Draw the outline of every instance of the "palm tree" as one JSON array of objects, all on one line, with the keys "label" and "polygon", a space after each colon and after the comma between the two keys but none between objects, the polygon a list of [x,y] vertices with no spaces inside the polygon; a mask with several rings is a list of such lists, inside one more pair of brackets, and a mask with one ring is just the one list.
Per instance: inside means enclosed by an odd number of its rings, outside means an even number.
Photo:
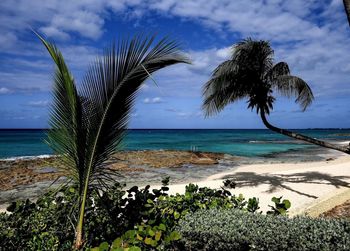
[{"label": "palm tree", "polygon": [[299,140],[340,151],[345,153],[350,154],[350,148],[343,147],[309,137],[287,130],[278,128],[272,125],[267,121],[266,117],[273,108],[274,99],[273,92],[274,90],[287,97],[296,96],[295,102],[300,104],[303,111],[310,105],[314,98],[311,89],[305,81],[295,76],[290,75],[290,71],[286,62],[280,62],[273,65],[273,51],[268,42],[264,41],[255,41],[249,38],[238,43],[234,48],[231,59],[220,64],[213,72],[211,78],[205,85],[203,91],[204,102],[203,107],[207,116],[215,114],[223,110],[225,106],[229,104],[245,98],[248,98],[248,108],[255,109],[260,116],[265,126],[273,131]]},{"label": "palm tree", "polygon": [[65,172],[78,186],[78,194],[79,210],[76,231],[75,248],[80,249],[83,244],[83,226],[86,202],[92,188],[103,189],[112,181],[112,174],[106,163],[116,151],[120,149],[122,140],[125,133],[134,99],[141,85],[149,78],[151,74],[165,67],[179,63],[188,63],[187,59],[180,51],[177,43],[166,38],[161,40],[153,46],[155,37],[145,38],[139,35],[129,40],[121,40],[117,46],[113,45],[105,51],[104,56],[98,58],[89,68],[78,91],[73,77],[67,66],[61,53],[55,45],[44,40],[40,35],[36,34],[49,52],[56,66],[53,90],[53,105],[51,111],[50,125],[52,129],[48,133],[48,143],[55,153],[62,157],[63,164],[62,168]]},{"label": "palm tree", "polygon": [[343,0],[344,7],[346,12],[349,24],[350,27],[350,0]]}]

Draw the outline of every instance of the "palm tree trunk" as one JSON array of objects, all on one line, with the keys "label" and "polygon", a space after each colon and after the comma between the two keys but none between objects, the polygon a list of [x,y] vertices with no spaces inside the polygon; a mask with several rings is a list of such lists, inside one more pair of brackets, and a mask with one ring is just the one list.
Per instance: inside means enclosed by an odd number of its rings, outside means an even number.
[{"label": "palm tree trunk", "polygon": [[346,12],[349,24],[350,27],[350,0],[343,0],[344,7]]},{"label": "palm tree trunk", "polygon": [[[76,234],[74,247],[76,250],[80,250],[82,248],[83,244],[83,224],[85,212],[85,208],[87,193],[88,188],[86,184],[85,186],[81,204],[80,203],[80,208],[78,222],[76,230]],[[87,182],[86,183],[87,185]]]},{"label": "palm tree trunk", "polygon": [[270,124],[267,120],[264,111],[261,111],[260,115],[265,126],[269,129],[275,132],[291,137],[295,139],[304,141],[313,144],[328,148],[335,150],[340,151],[347,154],[350,154],[350,147],[344,147],[336,145],[326,142],[315,139],[304,135],[292,132],[288,130],[278,128]]}]

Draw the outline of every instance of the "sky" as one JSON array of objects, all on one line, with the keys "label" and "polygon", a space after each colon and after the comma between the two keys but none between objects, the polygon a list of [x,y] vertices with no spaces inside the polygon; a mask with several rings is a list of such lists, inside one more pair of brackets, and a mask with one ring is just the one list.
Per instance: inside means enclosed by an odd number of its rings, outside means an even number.
[{"label": "sky", "polygon": [[192,61],[191,65],[181,64],[164,69],[153,75],[158,87],[151,81],[145,82],[137,98],[131,116],[129,128],[265,128],[258,115],[247,108],[246,100],[229,105],[220,114],[206,119],[201,108],[202,98],[201,94],[203,86],[210,77],[211,73],[220,63],[229,58],[233,45],[245,38],[268,40],[274,50],[275,62],[284,61],[288,63],[293,75],[299,76],[309,84],[316,99],[304,113],[291,97],[290,99],[278,96],[273,110],[268,119],[276,126],[288,128],[350,128],[350,31],[341,0],[190,0],[186,1],[170,0],[86,0],[78,1],[56,0],[0,0],[0,128],[47,128],[48,124],[54,66],[45,49],[30,29],[32,28],[57,45],[62,52],[78,84],[81,80],[89,64],[115,39],[129,37],[139,33],[156,34],[158,38],[169,36],[179,42],[183,50]]}]

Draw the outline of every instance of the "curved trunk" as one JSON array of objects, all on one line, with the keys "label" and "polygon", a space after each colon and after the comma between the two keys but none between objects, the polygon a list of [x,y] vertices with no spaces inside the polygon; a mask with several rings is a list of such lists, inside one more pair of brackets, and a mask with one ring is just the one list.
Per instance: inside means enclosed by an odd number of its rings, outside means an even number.
[{"label": "curved trunk", "polygon": [[309,137],[301,134],[292,132],[288,130],[278,128],[270,124],[267,120],[265,114],[265,112],[261,111],[260,115],[265,126],[269,129],[278,133],[291,137],[295,139],[304,141],[313,144],[328,148],[335,150],[340,151],[347,154],[350,154],[350,147],[344,147],[336,145],[326,142]]},{"label": "curved trunk", "polygon": [[350,27],[350,0],[343,0],[344,7],[346,12],[349,24]]}]

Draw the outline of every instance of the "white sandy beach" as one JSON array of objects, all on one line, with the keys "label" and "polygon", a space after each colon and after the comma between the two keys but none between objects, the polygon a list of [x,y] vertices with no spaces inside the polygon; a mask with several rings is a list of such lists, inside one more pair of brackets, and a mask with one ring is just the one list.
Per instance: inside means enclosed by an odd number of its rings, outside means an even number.
[{"label": "white sandy beach", "polygon": [[[272,203],[270,200],[273,196],[278,197],[282,196],[291,201],[292,205],[289,215],[304,214],[315,216],[334,207],[350,199],[350,155],[341,154],[337,159],[327,161],[295,163],[258,164],[241,166],[230,172],[220,173],[209,177],[205,180],[194,183],[201,187],[206,186],[212,188],[219,188],[223,185],[223,181],[228,178],[235,180],[238,183],[236,189],[229,190],[234,194],[238,194],[242,193],[246,198],[255,197],[259,198],[261,210],[266,211]],[[170,194],[184,193],[186,184],[170,185]]]}]

